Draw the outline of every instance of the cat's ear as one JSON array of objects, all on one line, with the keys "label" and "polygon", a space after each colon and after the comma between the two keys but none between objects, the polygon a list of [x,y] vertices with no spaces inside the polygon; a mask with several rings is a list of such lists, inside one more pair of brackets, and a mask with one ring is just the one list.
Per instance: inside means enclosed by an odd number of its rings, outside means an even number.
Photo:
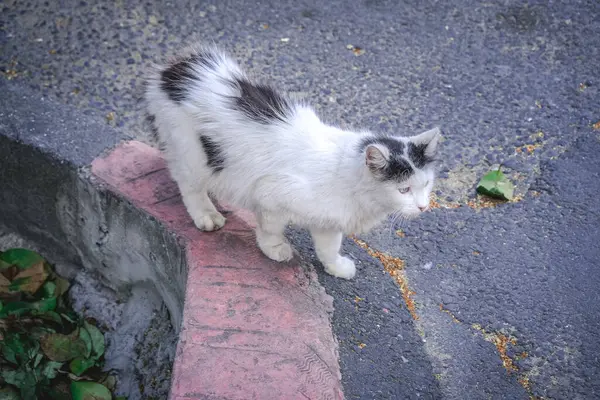
[{"label": "cat's ear", "polygon": [[438,145],[441,137],[441,133],[440,128],[436,127],[418,135],[411,137],[410,141],[418,145],[424,146],[424,155],[430,159],[434,159],[437,153]]},{"label": "cat's ear", "polygon": [[386,168],[387,167],[390,155],[389,149],[385,146],[380,144],[371,144],[366,147],[365,152],[365,160],[366,164],[372,172],[377,173]]}]

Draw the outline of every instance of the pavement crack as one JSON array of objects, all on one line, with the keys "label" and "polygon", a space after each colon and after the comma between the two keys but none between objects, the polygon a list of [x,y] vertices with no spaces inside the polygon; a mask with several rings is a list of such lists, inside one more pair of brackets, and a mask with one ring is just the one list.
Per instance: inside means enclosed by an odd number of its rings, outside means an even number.
[{"label": "pavement crack", "polygon": [[416,312],[415,302],[412,296],[417,293],[410,289],[405,271],[405,261],[399,258],[394,257],[371,248],[366,242],[355,237],[351,237],[357,245],[366,250],[369,255],[379,260],[383,265],[385,270],[395,281],[399,285],[401,293],[407,308],[415,321],[419,319],[419,317]]}]

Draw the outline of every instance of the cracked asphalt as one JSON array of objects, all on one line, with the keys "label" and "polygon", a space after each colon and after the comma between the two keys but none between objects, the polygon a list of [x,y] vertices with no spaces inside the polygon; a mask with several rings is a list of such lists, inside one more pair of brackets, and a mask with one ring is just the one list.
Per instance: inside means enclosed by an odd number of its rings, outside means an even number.
[{"label": "cracked asphalt", "polygon": [[[393,227],[389,223],[360,238],[370,247],[370,253],[348,238],[343,249],[358,261],[358,278],[346,282],[326,275],[317,267],[322,284],[334,298],[333,329],[339,341],[344,388],[347,399],[600,399],[600,324],[599,215],[600,131],[592,126],[600,120],[600,4],[596,1],[516,1],[487,2],[416,0],[249,1],[30,1],[5,0],[0,7],[0,65],[4,78],[76,107],[131,136],[146,139],[139,98],[143,73],[153,61],[194,39],[215,41],[232,52],[252,72],[311,101],[325,120],[349,127],[361,127],[410,134],[437,125],[444,131],[443,163],[436,191],[436,208],[419,219]],[[519,201],[487,208],[479,204],[474,191],[479,176],[500,164],[516,185]],[[396,281],[374,256],[386,253],[405,264]],[[311,244],[303,231],[289,231],[304,257],[314,261]]]}]

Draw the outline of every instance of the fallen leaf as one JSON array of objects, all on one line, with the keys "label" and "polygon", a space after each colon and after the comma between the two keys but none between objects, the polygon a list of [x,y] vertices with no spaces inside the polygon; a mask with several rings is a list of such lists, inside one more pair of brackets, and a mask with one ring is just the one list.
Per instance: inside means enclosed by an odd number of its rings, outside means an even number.
[{"label": "fallen leaf", "polygon": [[43,257],[37,253],[30,250],[19,248],[14,248],[0,253],[0,260],[11,265],[16,265],[19,269],[23,270],[31,267],[41,262],[43,263],[45,261]]},{"label": "fallen leaf", "polygon": [[11,283],[11,290],[25,292],[31,294],[36,293],[44,283],[48,277],[48,273],[43,259],[30,266],[16,275]]},{"label": "fallen leaf", "polygon": [[21,398],[17,390],[16,390],[10,386],[7,386],[1,389],[0,390],[0,399],[3,400],[21,400]]},{"label": "fallen leaf", "polygon": [[367,344],[361,343],[357,346],[361,349],[362,349],[367,346],[365,345]]},{"label": "fallen leaf", "polygon": [[490,197],[506,200],[512,200],[514,193],[514,186],[504,175],[500,169],[486,173],[480,181],[477,187],[477,192]]},{"label": "fallen leaf", "polygon": [[71,394],[74,400],[111,400],[112,396],[109,390],[104,386],[98,383],[86,381],[81,381],[77,382],[71,382]]},{"label": "fallen leaf", "polygon": [[70,361],[69,367],[72,373],[77,376],[81,376],[84,372],[95,364],[96,360],[89,358],[78,357]]},{"label": "fallen leaf", "polygon": [[593,129],[595,129],[600,130],[600,121],[596,122],[596,123],[592,125]]},{"label": "fallen leaf", "polygon": [[90,324],[86,321],[84,321],[84,329],[89,333],[91,340],[93,352],[95,358],[100,358],[104,354],[105,348],[105,341],[104,336],[98,328],[94,325]]},{"label": "fallen leaf", "polygon": [[84,355],[83,354],[83,358],[87,358],[90,357],[92,350],[92,340],[90,335],[86,329],[83,328],[79,330],[79,338],[85,343],[86,347],[86,351]]},{"label": "fallen leaf", "polygon": [[60,368],[63,364],[62,362],[52,361],[47,361],[42,370],[42,375],[51,380],[55,378],[58,374],[58,372]]},{"label": "fallen leaf", "polygon": [[68,335],[59,334],[59,333],[48,334],[42,337],[40,341],[41,346],[44,353],[48,358],[54,361],[65,362],[77,357],[85,356],[87,349],[87,345],[79,336],[79,330],[77,329]]}]

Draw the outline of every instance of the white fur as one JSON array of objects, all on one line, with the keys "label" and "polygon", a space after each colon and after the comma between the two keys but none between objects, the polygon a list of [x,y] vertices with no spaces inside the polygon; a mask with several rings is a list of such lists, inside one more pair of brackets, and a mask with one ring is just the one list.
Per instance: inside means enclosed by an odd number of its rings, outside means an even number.
[{"label": "white fur", "polygon": [[[345,131],[323,123],[309,106],[296,104],[287,123],[277,122],[266,125],[249,120],[243,113],[232,108],[227,99],[239,95],[234,87],[226,84],[227,79],[246,76],[237,64],[225,54],[211,48],[219,54],[219,66],[215,72],[197,65],[195,72],[199,78],[189,81],[189,99],[179,104],[170,100],[160,86],[160,68],[149,78],[146,96],[149,113],[155,116],[155,122],[172,176],[179,185],[186,208],[199,229],[209,231],[221,228],[226,219],[216,210],[207,193],[238,207],[252,210],[257,216],[258,226],[256,233],[258,244],[264,254],[278,262],[292,259],[293,249],[282,233],[289,222],[310,229],[318,257],[331,275],[349,279],[355,276],[355,263],[339,254],[343,235],[368,231],[390,214],[399,212],[406,217],[414,217],[427,207],[434,180],[434,169],[419,170],[404,184],[377,181],[366,164],[366,155],[358,151],[360,140],[371,133]],[[199,138],[199,132],[220,142],[225,155],[225,168],[216,174],[207,165],[207,159]],[[440,132],[435,129],[415,137],[396,137],[402,141],[437,141]],[[411,192],[400,194],[398,188],[411,186]]]}]

